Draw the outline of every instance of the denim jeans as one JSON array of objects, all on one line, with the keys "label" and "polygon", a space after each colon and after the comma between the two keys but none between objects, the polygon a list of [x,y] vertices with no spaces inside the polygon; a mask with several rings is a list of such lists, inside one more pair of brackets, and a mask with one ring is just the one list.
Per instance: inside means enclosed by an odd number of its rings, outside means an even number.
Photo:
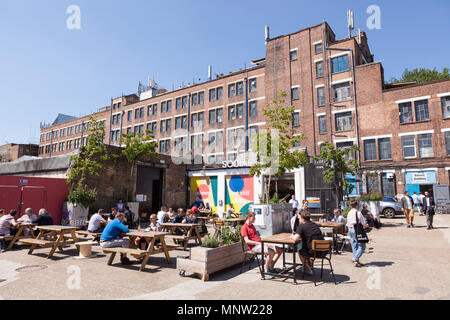
[{"label": "denim jeans", "polygon": [[366,244],[364,243],[358,243],[356,238],[356,234],[354,228],[350,228],[348,234],[350,236],[351,240],[350,240],[352,248],[354,261],[355,260],[358,261],[364,252],[366,248]]}]

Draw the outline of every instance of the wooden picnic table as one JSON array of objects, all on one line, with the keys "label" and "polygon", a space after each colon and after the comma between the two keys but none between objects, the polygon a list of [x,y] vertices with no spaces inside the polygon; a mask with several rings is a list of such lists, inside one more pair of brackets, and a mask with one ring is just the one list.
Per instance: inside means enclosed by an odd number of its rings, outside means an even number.
[{"label": "wooden picnic table", "polygon": [[[77,227],[67,226],[62,226],[53,225],[49,226],[37,226],[36,228],[40,231],[36,239],[24,239],[20,241],[26,244],[32,244],[28,254],[31,254],[38,245],[45,248],[50,246],[52,249],[46,258],[51,258],[58,247],[61,252],[62,250],[62,245],[73,244],[77,242],[77,238],[76,233]],[[43,239],[46,232],[50,232],[49,240],[45,240]],[[65,236],[69,234],[71,235],[71,239],[66,239]]]},{"label": "wooden picnic table", "polygon": [[326,228],[331,228],[332,230],[332,239],[335,248],[335,252],[338,253],[337,238],[337,234],[343,234],[345,226],[344,223],[340,223],[330,222],[326,221],[328,222],[313,222],[316,223],[319,227]]},{"label": "wooden picnic table", "polygon": [[[144,270],[150,256],[151,255],[164,252],[168,264],[172,263],[171,262],[169,252],[168,254],[169,249],[165,242],[165,236],[170,234],[166,232],[144,231],[139,232],[134,230],[130,230],[130,232],[121,234],[121,238],[125,236],[130,238],[130,248],[103,248],[103,253],[112,253],[108,261],[108,265],[111,265],[113,261],[116,254],[119,253],[129,254],[137,258],[144,258],[141,264],[140,271]],[[137,237],[142,237],[148,240],[149,244],[147,250],[141,250],[136,247],[135,241]],[[159,240],[161,245],[161,249],[155,249],[155,244],[156,240]]]},{"label": "wooden picnic table", "polygon": [[[27,224],[25,223],[23,224],[19,224],[17,228],[17,231],[13,238],[10,242],[7,248],[7,250],[10,250],[18,240],[29,238],[34,238],[33,228],[37,225],[32,223],[31,224]],[[22,233],[28,228],[30,232],[30,235],[28,236],[22,235]]]},{"label": "wooden picnic table", "polygon": [[[297,246],[302,240],[294,241],[291,237],[293,233],[282,233],[262,238],[261,241],[262,266],[263,273],[262,274],[263,279],[265,279],[265,275],[270,275],[264,271],[264,244],[266,243],[279,244],[283,245],[283,271],[279,274],[270,274],[271,276],[284,278],[286,279],[291,278],[294,280],[294,284],[297,284],[297,265],[296,260]],[[285,259],[285,245],[294,245],[293,256],[293,263],[287,263]],[[293,276],[286,274],[286,273],[291,270],[295,271]],[[286,265],[291,265],[293,266],[287,269]]]},{"label": "wooden picnic table", "polygon": [[[200,246],[202,243],[200,235],[200,228],[199,230],[200,224],[198,223],[193,224],[185,223],[163,223],[162,222],[161,227],[163,230],[167,230],[170,234],[169,236],[174,239],[184,240],[184,250],[187,250],[188,240],[193,239],[198,240]],[[181,236],[176,234],[175,231],[178,227],[179,228],[183,229],[186,234],[185,236]],[[191,235],[194,230],[195,232],[195,236]]]}]

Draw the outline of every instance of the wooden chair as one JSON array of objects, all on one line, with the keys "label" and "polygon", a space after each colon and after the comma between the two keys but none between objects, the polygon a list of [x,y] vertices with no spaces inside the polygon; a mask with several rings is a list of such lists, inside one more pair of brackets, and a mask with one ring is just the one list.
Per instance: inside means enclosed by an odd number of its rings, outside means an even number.
[{"label": "wooden chair", "polygon": [[[263,273],[259,259],[258,255],[262,254],[250,251],[244,239],[242,239],[241,244],[242,242],[242,247],[244,254],[244,260],[241,266],[240,273],[241,274],[245,264],[248,260],[249,263],[249,267],[248,270],[250,270],[254,260],[256,260],[258,265],[259,270],[261,274],[262,277]],[[249,260],[246,259],[250,258]]]},{"label": "wooden chair", "polygon": [[315,287],[316,285],[316,279],[314,273],[314,264],[315,260],[322,260],[321,271],[321,281],[323,278],[323,268],[324,260],[327,260],[330,266],[333,278],[335,285],[337,285],[332,266],[331,262],[332,250],[332,241],[328,240],[313,240],[312,245],[313,257],[309,259],[311,263],[310,266],[313,272],[314,280]]},{"label": "wooden chair", "polygon": [[215,231],[213,237],[217,238],[219,239],[221,235],[223,226],[224,225],[222,221],[216,220],[214,220],[213,223],[214,229]]}]

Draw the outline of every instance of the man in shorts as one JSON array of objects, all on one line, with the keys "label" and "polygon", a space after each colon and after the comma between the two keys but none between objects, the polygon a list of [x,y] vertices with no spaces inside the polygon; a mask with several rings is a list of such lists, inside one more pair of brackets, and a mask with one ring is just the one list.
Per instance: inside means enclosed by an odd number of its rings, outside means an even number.
[{"label": "man in shorts", "polygon": [[[246,221],[241,229],[241,233],[242,237],[246,243],[250,251],[258,253],[261,253],[261,240],[254,225],[255,219],[255,213],[249,211],[246,215]],[[270,273],[279,273],[274,267],[277,261],[282,253],[282,247],[271,244],[265,244],[265,246],[268,250],[267,251],[268,258],[265,267],[265,272]]]}]

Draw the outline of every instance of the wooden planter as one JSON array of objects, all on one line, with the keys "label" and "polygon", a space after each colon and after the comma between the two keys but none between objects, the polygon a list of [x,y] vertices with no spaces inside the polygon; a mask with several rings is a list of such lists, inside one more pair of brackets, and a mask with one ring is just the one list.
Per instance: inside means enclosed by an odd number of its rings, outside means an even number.
[{"label": "wooden planter", "polygon": [[213,273],[243,262],[245,257],[241,242],[230,245],[216,248],[194,247],[190,249],[190,257],[185,258],[181,257],[177,257],[177,269],[179,270],[180,276],[183,276],[186,271],[195,273],[200,276],[203,281],[209,281],[209,275]]}]

